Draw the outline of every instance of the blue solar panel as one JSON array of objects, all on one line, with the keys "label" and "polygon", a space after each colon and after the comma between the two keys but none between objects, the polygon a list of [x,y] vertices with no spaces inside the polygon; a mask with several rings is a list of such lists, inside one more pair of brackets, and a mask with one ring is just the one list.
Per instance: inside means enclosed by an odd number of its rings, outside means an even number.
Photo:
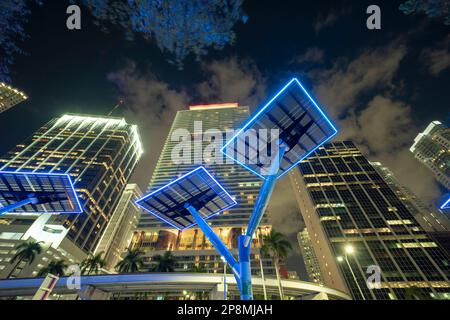
[{"label": "blue solar panel", "polygon": [[204,167],[199,167],[194,170],[143,197],[135,202],[136,204],[155,216],[175,228],[181,230],[192,227],[196,224],[194,219],[185,206],[192,206],[197,210],[202,218],[206,220],[219,213],[235,205],[237,203],[220,184],[212,176]]},{"label": "blue solar panel", "polygon": [[17,214],[34,213],[64,214],[82,213],[83,211],[72,182],[70,176],[66,174],[42,173],[14,172],[0,171],[0,208],[27,199],[32,193],[38,200],[36,204],[29,204],[9,212]]},{"label": "blue solar panel", "polygon": [[[304,88],[298,80],[294,78],[251,118],[242,127],[225,145],[221,150],[224,154],[264,179],[267,175],[273,158],[277,160],[278,144],[281,140],[287,148],[279,164],[278,178],[285,174],[339,132],[323,111]],[[271,130],[277,134],[271,135]]]},{"label": "blue solar panel", "polygon": [[450,195],[449,195],[446,201],[443,202],[440,208],[442,210],[449,210],[450,208]]}]

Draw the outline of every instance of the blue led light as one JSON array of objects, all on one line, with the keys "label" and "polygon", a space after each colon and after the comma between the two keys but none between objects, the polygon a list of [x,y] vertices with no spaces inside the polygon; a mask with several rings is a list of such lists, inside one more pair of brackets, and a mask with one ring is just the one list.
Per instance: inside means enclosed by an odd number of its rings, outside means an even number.
[{"label": "blue led light", "polygon": [[445,210],[450,209],[450,195],[449,198],[442,204],[440,208],[441,210]]},{"label": "blue led light", "polygon": [[[28,176],[39,176],[51,178],[52,177],[59,177],[68,181],[69,191],[73,194],[73,198],[69,197],[68,200],[72,200],[75,199],[75,211],[61,212],[44,212],[50,214],[78,214],[83,213],[82,207],[77,195],[73,182],[71,178],[68,174],[58,173],[33,172],[27,172],[7,171],[0,171],[0,175],[4,174]],[[18,213],[21,214],[22,212]]]},{"label": "blue led light", "polygon": [[[200,166],[195,169],[176,179],[167,184],[135,201],[137,205],[157,218],[168,224],[178,230],[182,231],[186,229],[190,228],[196,225],[196,222],[183,227],[180,227],[174,224],[174,223],[149,209],[143,204],[148,199],[165,190],[169,189],[173,185],[180,181],[185,179],[195,174],[199,171],[202,171],[207,174],[216,185],[228,198],[226,202],[230,202],[232,203],[204,218],[204,220],[208,220],[226,210],[236,205],[237,203],[236,201],[211,174],[207,171],[205,167]],[[200,176],[200,177],[212,190],[212,186]]]},{"label": "blue led light", "polygon": [[244,132],[258,119],[260,115],[267,111],[266,109],[270,107],[275,100],[281,95],[295,82],[305,94],[322,116],[332,129],[333,133],[321,141],[310,151],[303,155],[300,159],[290,166],[280,174],[277,176],[280,178],[289,172],[293,168],[313,153],[324,144],[336,135],[338,131],[334,124],[332,122],[306,90],[297,78],[293,78],[268,102],[252,117],[248,120],[238,132],[221,148],[221,152],[226,156],[255,174],[263,179],[267,178],[258,172],[253,169],[248,165],[240,161],[236,158],[231,156],[227,153],[227,148],[233,141],[237,140],[240,135]]}]

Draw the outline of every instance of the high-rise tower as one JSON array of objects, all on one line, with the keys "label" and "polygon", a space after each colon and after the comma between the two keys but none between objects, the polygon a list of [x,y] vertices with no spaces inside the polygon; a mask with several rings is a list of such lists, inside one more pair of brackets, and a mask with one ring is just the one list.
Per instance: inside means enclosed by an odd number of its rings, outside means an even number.
[{"label": "high-rise tower", "polygon": [[434,121],[421,133],[415,138],[415,141],[410,150],[416,158],[431,170],[434,174],[437,180],[450,191],[450,129],[440,122],[438,121]]},{"label": "high-rise tower", "polygon": [[[290,176],[299,206],[319,262],[325,285],[348,292],[356,299],[403,299],[416,288],[429,297],[448,299],[450,292],[449,274],[450,270],[449,258],[441,247],[425,232],[404,203],[352,142],[336,142],[325,145],[293,171]],[[376,282],[378,274],[380,282]]]},{"label": "high-rise tower", "polygon": [[0,159],[0,169],[11,171],[68,173],[71,176],[82,203],[84,212],[79,215],[70,215],[54,216],[51,221],[61,224],[68,229],[67,237],[79,248],[88,253],[93,252],[99,240],[109,221],[122,192],[129,180],[136,164],[143,152],[137,126],[128,124],[124,119],[117,118],[66,114],[49,122],[36,131],[32,136],[12,150]]},{"label": "high-rise tower", "polygon": [[106,268],[112,270],[113,270],[130,244],[133,232],[137,225],[141,214],[141,210],[134,202],[142,196],[142,192],[136,184],[128,184],[125,189],[113,214],[94,253],[104,253],[104,259],[106,262]]},{"label": "high-rise tower", "polygon": [[1,113],[28,99],[28,97],[22,92],[2,82],[0,82],[0,113]]}]

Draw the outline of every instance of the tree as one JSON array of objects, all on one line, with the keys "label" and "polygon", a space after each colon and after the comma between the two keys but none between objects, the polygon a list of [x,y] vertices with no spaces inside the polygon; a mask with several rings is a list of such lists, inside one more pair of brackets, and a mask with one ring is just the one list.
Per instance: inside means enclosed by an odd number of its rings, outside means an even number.
[{"label": "tree", "polygon": [[263,245],[261,249],[261,254],[267,256],[267,255],[271,257],[273,261],[275,266],[279,289],[280,297],[283,301],[283,293],[279,271],[279,266],[280,262],[286,258],[292,249],[291,245],[284,235],[277,231],[272,229],[269,235],[263,236]]},{"label": "tree", "polygon": [[106,261],[102,258],[103,252],[101,252],[95,255],[90,254],[86,259],[82,261],[80,266],[81,268],[81,273],[89,275],[93,273],[98,275],[99,269],[105,267],[106,263]]},{"label": "tree", "polygon": [[[228,44],[233,44],[235,37],[233,27],[239,21],[246,22],[248,18],[241,9],[243,0],[129,0],[71,0],[72,3],[82,5],[90,11],[94,19],[94,23],[100,27],[102,31],[109,32],[113,27],[124,33],[125,39],[132,40],[137,36],[141,36],[146,39],[153,39],[161,51],[169,53],[172,57],[169,62],[174,63],[181,69],[183,60],[190,54],[194,54],[198,59],[207,53],[208,48],[221,49]],[[15,55],[23,53],[18,44],[28,37],[24,28],[31,15],[31,3],[43,4],[44,0],[1,0],[0,5],[0,80],[10,81],[10,67],[13,63]]]},{"label": "tree", "polygon": [[443,18],[446,25],[450,25],[450,0],[408,0],[400,5],[400,10],[407,14],[407,15],[415,13],[422,12],[428,16],[432,18]]},{"label": "tree", "polygon": [[47,266],[42,268],[39,272],[37,276],[40,277],[44,277],[48,275],[49,273],[53,275],[59,276],[61,277],[65,275],[65,270],[68,266],[65,262],[65,260],[60,259],[62,260],[59,260],[51,261]]},{"label": "tree", "polygon": [[119,27],[124,33],[127,39],[133,39],[136,35],[140,35],[148,39],[153,38],[161,51],[170,53],[174,58],[168,60],[182,68],[182,62],[191,52],[198,58],[206,54],[208,48],[222,49],[226,45],[234,42],[235,34],[232,29],[238,21],[246,22],[248,18],[242,11],[242,0],[140,0],[117,1],[113,0],[80,0],[79,2],[89,8],[98,25],[105,31],[109,31],[111,26]]},{"label": "tree", "polygon": [[42,249],[41,242],[37,242],[33,240],[29,240],[31,241],[20,243],[16,248],[16,253],[12,258],[10,262],[12,264],[16,263],[9,274],[7,278],[10,278],[21,262],[27,262],[30,266],[36,258],[36,256],[42,253]]},{"label": "tree", "polygon": [[116,266],[117,271],[120,273],[131,273],[139,271],[142,267],[144,262],[143,252],[137,249],[128,249],[126,255],[123,260],[119,262]]},{"label": "tree", "polygon": [[150,269],[150,271],[155,272],[174,272],[175,266],[175,261],[174,257],[170,251],[166,251],[163,255],[155,255],[152,260],[157,263]]},{"label": "tree", "polygon": [[23,42],[27,37],[25,30],[25,26],[31,14],[30,4],[34,2],[35,3],[41,4],[41,0],[2,0],[0,3],[0,81],[9,82],[10,80],[10,66],[14,63],[15,55],[24,53],[20,47],[20,42]]}]

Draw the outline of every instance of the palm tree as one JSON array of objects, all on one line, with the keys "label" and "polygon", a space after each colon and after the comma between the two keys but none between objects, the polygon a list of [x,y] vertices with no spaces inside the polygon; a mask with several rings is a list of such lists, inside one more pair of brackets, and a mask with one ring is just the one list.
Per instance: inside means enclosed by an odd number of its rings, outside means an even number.
[{"label": "palm tree", "polygon": [[89,275],[93,273],[97,274],[99,271],[99,269],[105,267],[106,263],[106,261],[102,258],[103,252],[101,252],[95,255],[89,255],[86,259],[81,262],[81,273]]},{"label": "palm tree", "polygon": [[144,262],[144,256],[143,258],[144,253],[138,249],[128,249],[126,255],[123,260],[119,262],[116,266],[117,271],[120,273],[132,273],[136,272],[143,266]]},{"label": "palm tree", "polygon": [[175,265],[175,261],[174,257],[170,251],[166,251],[163,255],[155,255],[152,260],[157,263],[151,269],[151,271],[156,272],[174,272]]},{"label": "palm tree", "polygon": [[56,260],[52,261],[45,267],[40,270],[37,276],[39,277],[43,277],[50,273],[51,274],[58,276],[64,276],[65,274],[64,270],[68,267],[64,260],[60,259],[62,260]]},{"label": "palm tree", "polygon": [[280,295],[280,300],[284,300],[283,293],[279,271],[279,263],[287,257],[289,253],[292,249],[291,245],[284,235],[272,229],[269,235],[263,236],[263,245],[261,249],[261,254],[266,256],[270,256],[274,262]]},{"label": "palm tree", "polygon": [[10,278],[22,261],[27,262],[30,266],[36,258],[36,256],[42,253],[42,249],[41,242],[37,242],[33,240],[29,240],[31,241],[20,243],[16,248],[16,252],[10,262],[11,264],[16,263],[7,277]]}]

